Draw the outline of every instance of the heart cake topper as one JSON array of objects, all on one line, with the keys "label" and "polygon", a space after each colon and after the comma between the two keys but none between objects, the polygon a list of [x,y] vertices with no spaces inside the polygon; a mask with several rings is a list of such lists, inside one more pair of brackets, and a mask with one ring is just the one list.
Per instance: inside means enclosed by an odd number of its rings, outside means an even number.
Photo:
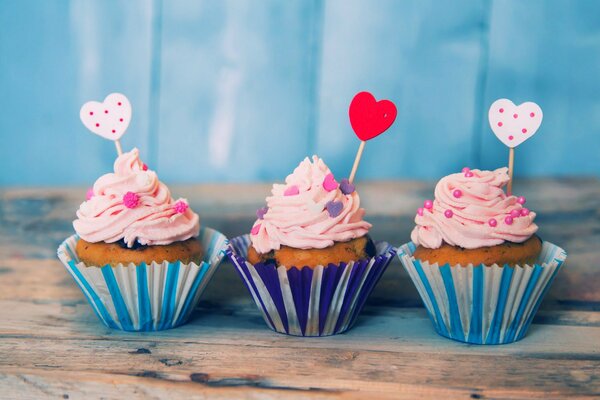
[{"label": "heart cake topper", "polygon": [[383,100],[377,101],[371,93],[364,91],[355,95],[351,102],[349,109],[349,116],[351,125],[356,135],[361,141],[348,181],[351,186],[355,176],[366,142],[378,136],[391,127],[395,120],[397,115],[397,109],[393,102],[389,100]]},{"label": "heart cake topper", "polygon": [[92,132],[106,139],[114,141],[119,155],[122,153],[119,140],[125,132],[129,125],[132,113],[131,105],[127,97],[119,93],[112,93],[105,98],[103,102],[91,101],[86,103],[81,107],[80,114],[81,122]]},{"label": "heart cake topper", "polygon": [[535,134],[539,128],[543,118],[543,114],[541,109],[536,103],[530,102],[526,102],[516,106],[511,100],[505,99],[499,99],[492,104],[489,110],[489,122],[492,130],[498,139],[507,146],[511,148],[515,148]]},{"label": "heart cake topper", "polygon": [[388,100],[383,100],[377,101],[371,93],[367,92],[360,92],[354,96],[349,108],[349,114],[351,125],[357,137],[363,141],[369,140],[381,134],[391,127],[397,115],[397,110],[395,104]]}]

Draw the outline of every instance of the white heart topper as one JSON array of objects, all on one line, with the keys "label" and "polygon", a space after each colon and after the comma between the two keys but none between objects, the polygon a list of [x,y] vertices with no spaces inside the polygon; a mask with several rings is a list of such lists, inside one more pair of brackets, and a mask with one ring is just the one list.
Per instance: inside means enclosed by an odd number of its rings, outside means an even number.
[{"label": "white heart topper", "polygon": [[511,101],[507,99],[499,99],[492,104],[489,110],[489,121],[491,128],[498,139],[510,148],[516,147],[534,135],[540,126],[542,121],[543,115],[541,108],[536,103],[530,102],[526,102],[517,106]]},{"label": "white heart topper", "polygon": [[130,122],[132,112],[130,103],[125,95],[118,93],[112,93],[106,97],[102,103],[94,101],[87,102],[81,108],[80,113],[80,117],[84,125],[92,132],[104,138],[115,141],[120,139],[125,132]]}]

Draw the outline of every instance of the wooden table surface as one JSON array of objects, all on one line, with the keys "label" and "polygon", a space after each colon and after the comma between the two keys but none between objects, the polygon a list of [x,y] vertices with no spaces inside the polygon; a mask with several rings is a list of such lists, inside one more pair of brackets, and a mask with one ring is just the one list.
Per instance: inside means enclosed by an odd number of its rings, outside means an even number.
[{"label": "wooden table surface", "polygon": [[[370,298],[355,327],[345,334],[323,338],[297,338],[270,332],[239,277],[228,261],[220,266],[188,325],[159,333],[128,333],[106,329],[95,316],[86,300],[56,256],[57,245],[72,232],[71,221],[86,189],[33,189],[0,191],[0,398],[56,398],[60,399],[121,398],[362,398],[555,398],[600,396],[600,184],[597,179],[517,181],[516,192],[527,196],[529,206],[538,213],[541,237],[564,247],[570,254],[524,340],[513,344],[497,346],[468,345],[444,339],[435,333],[417,293],[398,261],[392,263]],[[254,213],[268,192],[268,185],[172,187],[173,194],[188,198],[206,226],[214,227],[230,237],[249,231]],[[372,236],[400,245],[408,239],[415,210],[424,198],[432,197],[433,183],[417,182],[359,184],[359,189],[370,220],[374,225]]]}]

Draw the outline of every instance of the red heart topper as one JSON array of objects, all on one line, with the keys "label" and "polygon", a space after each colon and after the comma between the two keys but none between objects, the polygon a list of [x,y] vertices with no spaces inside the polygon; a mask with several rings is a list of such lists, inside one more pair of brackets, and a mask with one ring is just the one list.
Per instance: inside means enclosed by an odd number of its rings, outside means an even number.
[{"label": "red heart topper", "polygon": [[397,115],[397,110],[395,104],[388,100],[384,100],[376,101],[375,97],[369,92],[361,92],[356,94],[351,103],[349,109],[349,115],[352,128],[359,139],[363,141],[369,140],[381,134],[391,127]]}]

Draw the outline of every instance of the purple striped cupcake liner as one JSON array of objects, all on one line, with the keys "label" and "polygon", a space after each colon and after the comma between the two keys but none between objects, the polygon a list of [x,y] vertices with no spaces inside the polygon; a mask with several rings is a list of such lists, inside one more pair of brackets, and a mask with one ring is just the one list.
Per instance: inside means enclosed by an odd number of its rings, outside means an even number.
[{"label": "purple striped cupcake liner", "polygon": [[293,267],[289,269],[283,266],[259,263],[253,265],[245,259],[250,242],[249,234],[232,239],[226,253],[235,266],[262,314],[267,325],[276,332],[296,336],[327,336],[342,333],[353,326],[368,297],[395,255],[397,250],[385,242],[376,242],[376,255],[371,258],[348,263],[332,264],[313,268],[305,267],[301,268]]}]

